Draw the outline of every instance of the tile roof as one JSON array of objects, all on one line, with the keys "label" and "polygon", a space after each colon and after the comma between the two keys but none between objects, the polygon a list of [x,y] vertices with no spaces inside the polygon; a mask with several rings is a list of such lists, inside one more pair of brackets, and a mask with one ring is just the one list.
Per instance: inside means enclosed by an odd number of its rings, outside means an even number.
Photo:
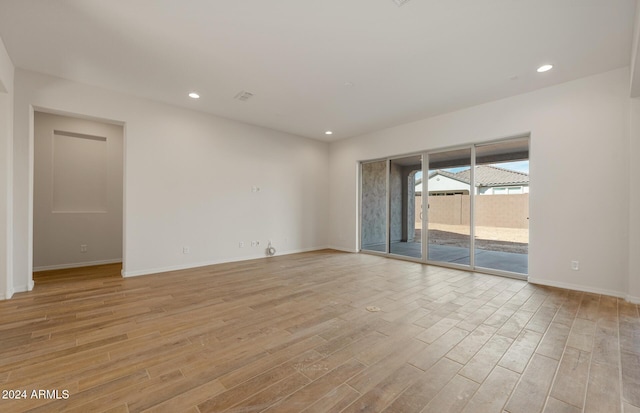
[{"label": "tile roof", "polygon": [[[503,185],[529,185],[529,175],[525,173],[510,170],[489,165],[480,165],[476,167],[475,179],[476,185],[491,187]],[[469,184],[470,180],[470,168],[456,173],[453,173],[442,170],[437,170],[429,175],[429,179],[437,174]]]}]

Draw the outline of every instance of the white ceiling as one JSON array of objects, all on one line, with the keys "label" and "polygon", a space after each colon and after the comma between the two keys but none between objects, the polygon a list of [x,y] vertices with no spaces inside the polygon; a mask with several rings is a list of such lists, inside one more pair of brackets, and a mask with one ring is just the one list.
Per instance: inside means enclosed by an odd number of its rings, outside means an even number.
[{"label": "white ceiling", "polygon": [[[104,87],[303,136],[330,141],[349,137],[625,66],[630,64],[635,0],[412,0],[399,7],[391,0],[0,0],[0,34],[14,63],[18,67]],[[245,103],[233,98],[242,89],[255,95]],[[539,75],[535,69],[548,61],[556,66],[552,71]],[[194,89],[203,97],[195,101],[186,96]],[[330,137],[323,134],[328,128],[335,132]]]}]

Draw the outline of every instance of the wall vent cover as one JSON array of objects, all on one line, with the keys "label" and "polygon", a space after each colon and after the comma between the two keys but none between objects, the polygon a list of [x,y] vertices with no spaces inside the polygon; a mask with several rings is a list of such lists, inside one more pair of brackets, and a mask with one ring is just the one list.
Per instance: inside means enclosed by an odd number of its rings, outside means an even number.
[{"label": "wall vent cover", "polygon": [[235,99],[237,99],[241,101],[246,101],[253,97],[254,96],[253,93],[251,93],[243,90],[241,91],[235,95]]}]

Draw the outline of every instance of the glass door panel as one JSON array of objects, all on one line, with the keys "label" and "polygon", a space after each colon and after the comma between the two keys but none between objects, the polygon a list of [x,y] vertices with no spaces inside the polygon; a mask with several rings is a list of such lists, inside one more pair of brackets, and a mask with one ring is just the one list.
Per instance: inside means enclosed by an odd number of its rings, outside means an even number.
[{"label": "glass door panel", "polygon": [[529,172],[528,139],[524,138],[489,144],[476,146],[476,169],[475,180],[477,191],[474,221],[475,225],[474,256],[476,267],[524,274],[528,274],[529,210]]},{"label": "glass door panel", "polygon": [[415,258],[422,258],[421,226],[416,230],[416,216],[420,217],[421,209],[420,196],[417,196],[417,185],[421,182],[422,170],[422,157],[418,155],[390,160],[389,177],[389,212],[390,224],[389,229],[390,253]]},{"label": "glass door panel", "polygon": [[428,212],[427,216],[428,232],[428,260],[463,265],[470,265],[471,250],[470,223],[471,163],[471,148],[428,154]]},{"label": "glass door panel", "polygon": [[363,163],[361,167],[361,250],[383,252],[387,252],[387,160]]}]

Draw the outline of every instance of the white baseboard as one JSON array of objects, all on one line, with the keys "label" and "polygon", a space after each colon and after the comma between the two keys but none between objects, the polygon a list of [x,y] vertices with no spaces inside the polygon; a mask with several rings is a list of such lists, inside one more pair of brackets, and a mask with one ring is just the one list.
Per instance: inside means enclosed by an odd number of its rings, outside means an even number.
[{"label": "white baseboard", "polygon": [[34,267],[33,270],[34,272],[43,271],[63,269],[77,268],[84,267],[100,265],[120,263],[122,262],[122,258],[119,259],[105,260],[86,262],[74,263],[57,265]]},{"label": "white baseboard", "polygon": [[[248,256],[226,258],[208,261],[187,264],[165,267],[131,271],[122,270],[122,277],[132,277],[160,273],[189,269],[208,266],[212,265],[261,259],[269,259],[263,254],[257,254]],[[304,249],[289,250],[282,252],[277,252],[275,256],[288,255],[299,253],[315,251],[332,248],[327,246],[321,246]]]},{"label": "white baseboard", "polygon": [[640,304],[640,297],[630,296],[632,295],[627,295],[626,297],[626,301],[627,301],[634,304]]},{"label": "white baseboard", "polygon": [[585,292],[605,295],[628,299],[628,296],[624,293],[617,291],[605,289],[591,287],[578,284],[566,283],[536,278],[529,276],[528,281],[529,283],[549,286],[572,290]]},{"label": "white baseboard", "polygon": [[329,246],[328,248],[333,250],[350,253],[356,253],[359,252],[355,249],[351,249],[342,247],[334,246]]}]

